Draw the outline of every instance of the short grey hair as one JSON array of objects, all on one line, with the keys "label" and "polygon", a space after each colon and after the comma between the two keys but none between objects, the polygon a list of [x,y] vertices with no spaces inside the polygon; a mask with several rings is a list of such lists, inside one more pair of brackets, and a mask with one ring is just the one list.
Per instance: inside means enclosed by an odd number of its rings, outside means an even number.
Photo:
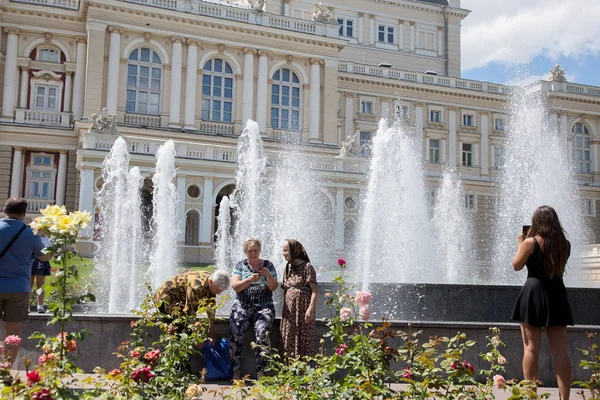
[{"label": "short grey hair", "polygon": [[228,273],[222,270],[218,270],[211,274],[209,278],[214,285],[218,288],[224,290],[228,289],[228,288],[230,284],[230,278]]},{"label": "short grey hair", "polygon": [[256,245],[259,249],[260,252],[262,245],[260,239],[257,237],[249,237],[243,241],[243,248],[244,254],[251,246]]}]

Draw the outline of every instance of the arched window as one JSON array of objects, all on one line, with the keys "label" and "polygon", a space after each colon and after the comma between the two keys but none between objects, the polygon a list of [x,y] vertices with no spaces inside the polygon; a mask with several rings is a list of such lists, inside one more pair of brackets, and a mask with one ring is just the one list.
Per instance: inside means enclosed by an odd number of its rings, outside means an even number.
[{"label": "arched window", "polygon": [[148,48],[139,48],[132,51],[129,57],[127,71],[127,83],[126,112],[154,115],[160,114],[160,102],[162,70],[161,62],[160,58],[156,52]]},{"label": "arched window", "polygon": [[61,52],[59,49],[52,47],[37,47],[36,61],[41,61],[59,63],[60,61]]},{"label": "arched window", "polygon": [[271,125],[273,129],[280,129],[294,131],[300,131],[300,110],[301,98],[300,100],[301,86],[298,77],[294,72],[286,68],[282,68],[274,73],[272,87],[271,112]]},{"label": "arched window", "polygon": [[587,128],[582,122],[578,122],[573,125],[571,132],[573,133],[573,160],[575,164],[576,173],[591,173],[590,141],[590,136]]},{"label": "arched window", "polygon": [[200,217],[198,211],[192,210],[187,213],[186,217],[185,240],[185,245],[197,246],[199,241],[199,234],[198,236],[199,228],[199,223]]},{"label": "arched window", "polygon": [[229,63],[220,58],[216,58],[206,62],[203,68],[202,83],[202,109],[201,116],[202,120],[207,120],[228,123],[233,123],[233,94],[234,76],[233,71]]}]

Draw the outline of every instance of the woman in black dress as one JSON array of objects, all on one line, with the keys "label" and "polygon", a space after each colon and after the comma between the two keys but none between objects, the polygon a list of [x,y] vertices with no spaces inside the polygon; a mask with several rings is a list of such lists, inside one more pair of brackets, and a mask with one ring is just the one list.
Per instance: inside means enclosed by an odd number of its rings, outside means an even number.
[{"label": "woman in black dress", "polygon": [[560,394],[563,400],[569,400],[571,377],[571,366],[566,347],[566,326],[574,324],[563,279],[567,260],[570,254],[570,243],[566,238],[555,210],[549,206],[541,206],[533,213],[531,229],[525,234],[521,233],[518,237],[519,246],[513,261],[513,270],[518,271],[527,266],[527,279],[517,298],[513,313],[513,319],[520,322],[524,348],[523,369],[525,380],[535,380],[539,377],[539,356],[541,345],[541,330],[545,328],[554,362]]}]

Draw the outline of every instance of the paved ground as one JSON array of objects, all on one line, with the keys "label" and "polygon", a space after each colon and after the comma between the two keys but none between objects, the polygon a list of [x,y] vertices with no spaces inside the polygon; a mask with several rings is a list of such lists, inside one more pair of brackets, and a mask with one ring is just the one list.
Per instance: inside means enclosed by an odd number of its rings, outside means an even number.
[{"label": "paved ground", "polygon": [[[230,384],[223,382],[211,383],[202,385],[206,387],[207,391],[202,397],[202,399],[219,399],[220,396],[211,395],[209,392],[214,391],[218,391],[230,387]],[[546,388],[542,387],[538,389],[538,393],[550,393],[550,399],[559,399],[558,388]],[[510,393],[500,390],[495,389],[494,392],[497,400],[506,400],[510,397]],[[581,392],[581,389],[571,389],[571,400],[581,399],[581,395],[576,392]],[[79,382],[88,375],[85,374],[76,374],[76,378]],[[401,390],[404,385],[395,384],[391,387]],[[25,371],[18,371],[19,376],[20,374],[25,379]],[[85,387],[77,382],[76,387]],[[590,393],[585,393],[588,398]]]}]

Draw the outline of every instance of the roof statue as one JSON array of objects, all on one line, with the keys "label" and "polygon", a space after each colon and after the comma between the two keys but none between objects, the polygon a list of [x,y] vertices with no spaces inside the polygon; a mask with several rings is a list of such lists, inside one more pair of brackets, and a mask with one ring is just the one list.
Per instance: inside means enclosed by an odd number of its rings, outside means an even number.
[{"label": "roof statue", "polygon": [[318,2],[313,9],[313,21],[317,22],[328,23],[334,20],[333,12],[326,6],[323,6],[321,2]]},{"label": "roof statue", "polygon": [[360,155],[361,148],[359,142],[359,138],[360,132],[358,129],[352,136],[348,136],[346,140],[341,142],[340,157],[351,157]]},{"label": "roof statue", "polygon": [[266,7],[266,0],[208,0],[209,2],[228,5],[235,6],[242,8],[250,9],[261,12],[264,12]]},{"label": "roof statue", "polygon": [[549,80],[551,81],[560,82],[567,82],[565,71],[564,69],[560,69],[560,65],[556,64],[549,72],[550,72]]},{"label": "roof statue", "polygon": [[117,134],[117,114],[113,114],[109,115],[105,106],[97,113],[92,113],[89,118],[92,124],[88,129],[88,133]]}]

